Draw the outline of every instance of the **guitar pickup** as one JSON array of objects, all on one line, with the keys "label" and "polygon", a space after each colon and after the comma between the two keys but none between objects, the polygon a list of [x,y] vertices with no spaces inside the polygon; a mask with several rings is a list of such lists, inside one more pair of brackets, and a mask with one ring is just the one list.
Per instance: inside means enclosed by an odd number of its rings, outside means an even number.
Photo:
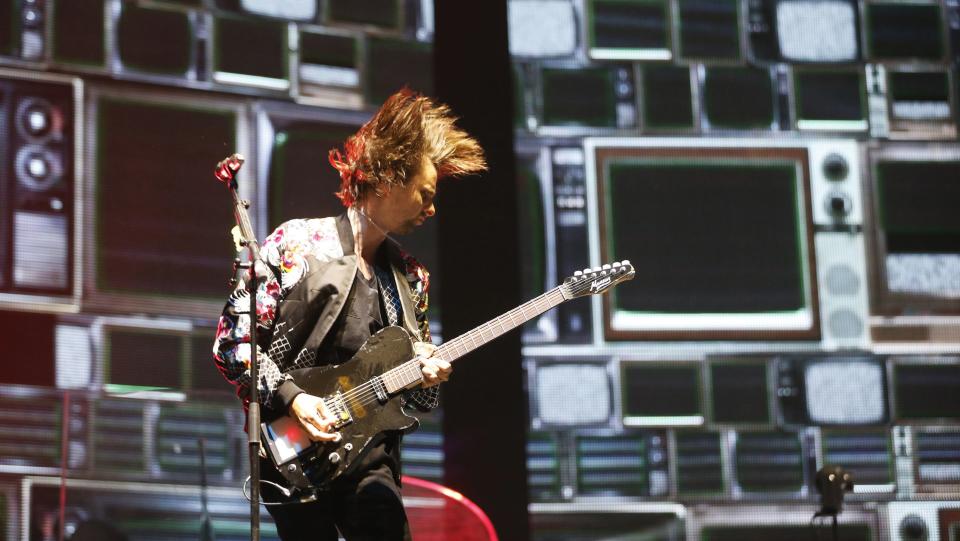
[{"label": "guitar pickup", "polygon": [[389,399],[389,395],[387,391],[384,383],[381,377],[377,376],[371,380],[371,382],[377,398],[379,402],[384,403]]}]

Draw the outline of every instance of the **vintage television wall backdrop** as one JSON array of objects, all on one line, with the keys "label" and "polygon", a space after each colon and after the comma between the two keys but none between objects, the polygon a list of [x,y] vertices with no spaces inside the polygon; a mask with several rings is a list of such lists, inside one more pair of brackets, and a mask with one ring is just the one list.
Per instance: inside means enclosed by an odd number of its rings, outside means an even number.
[{"label": "vintage television wall backdrop", "polygon": [[827,463],[852,472],[856,485],[840,518],[840,538],[880,541],[954,540],[960,533],[960,195],[960,144],[957,140],[960,10],[955,0],[509,0],[510,46],[514,63],[519,204],[526,297],[554,286],[579,269],[630,259],[638,275],[601,298],[571,302],[527,325],[523,336],[530,405],[528,469],[533,537],[541,541],[563,539],[750,540],[830,538],[829,528],[812,532],[808,522],[820,506],[813,475]]},{"label": "vintage television wall backdrop", "polygon": [[[340,181],[325,155],[365,122],[386,96],[405,85],[430,94],[432,83],[433,6],[431,0],[324,1],[316,0],[17,0],[0,2],[0,303],[4,340],[47,335],[54,344],[36,344],[37,355],[4,356],[6,371],[0,401],[0,540],[58,540],[61,472],[69,477],[65,514],[67,538],[85,524],[107,521],[131,539],[199,539],[202,473],[209,484],[207,507],[217,539],[247,539],[249,507],[239,490],[247,469],[242,409],[232,390],[213,365],[211,351],[216,322],[228,294],[235,248],[229,232],[234,222],[229,194],[212,176],[214,164],[234,151],[248,158],[239,180],[260,239],[285,220],[336,215],[344,209],[334,195]],[[442,483],[442,439],[437,412],[423,417],[423,429],[405,439],[405,474]],[[405,248],[430,267],[436,264],[435,234],[431,223],[404,241]],[[46,361],[51,365],[46,385],[18,385],[17,376]],[[442,308],[442,279],[434,277],[430,294],[434,322]],[[264,510],[264,539],[277,538]],[[206,472],[201,472],[200,439],[204,441]],[[17,328],[45,321],[49,330]],[[33,351],[21,343],[13,352]]]}]

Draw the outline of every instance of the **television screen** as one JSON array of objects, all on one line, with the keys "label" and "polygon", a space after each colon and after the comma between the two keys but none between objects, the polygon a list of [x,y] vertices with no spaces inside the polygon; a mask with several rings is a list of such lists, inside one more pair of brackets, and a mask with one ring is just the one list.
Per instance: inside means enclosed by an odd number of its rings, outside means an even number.
[{"label": "television screen", "polygon": [[[174,101],[167,95],[163,102],[103,95],[95,102],[91,119],[95,141],[91,191],[90,240],[87,272],[88,304],[111,311],[129,308],[141,313],[155,311],[215,318],[224,302],[235,253],[229,231],[235,224],[229,196],[223,186],[212,178],[212,164],[231,152],[243,149],[237,132],[238,112],[222,100],[207,104],[195,99]],[[186,133],[190,144],[184,145]]]},{"label": "television screen", "polygon": [[675,431],[676,476],[677,490],[678,494],[685,496],[699,496],[723,494],[725,485],[723,470],[723,440],[720,432]]},{"label": "television screen", "polygon": [[[739,432],[737,436],[735,455],[735,473],[739,488],[748,493],[788,492],[793,493],[800,491],[804,483],[803,470],[803,457],[800,440],[796,432]],[[758,539],[781,539],[775,536]]]},{"label": "television screen", "polygon": [[804,69],[795,71],[794,80],[797,126],[799,129],[828,130],[849,130],[862,131],[867,129],[867,108],[866,91],[863,72],[859,70],[826,70]]},{"label": "television screen", "polygon": [[788,61],[805,62],[852,62],[858,59],[858,21],[856,4],[848,0],[778,0],[776,4],[776,25],[779,49],[782,58]]},{"label": "television screen", "polygon": [[140,389],[171,389],[182,390],[183,374],[183,335],[167,332],[155,332],[145,329],[111,327],[105,329],[104,368],[104,384],[111,392],[121,392]]},{"label": "television screen", "polygon": [[955,359],[946,359],[939,361],[932,359],[928,361],[918,360],[894,360],[892,375],[893,396],[895,416],[898,420],[921,420],[954,419],[960,418],[960,363]]},{"label": "television screen", "polygon": [[807,410],[810,421],[817,424],[865,424],[882,422],[885,417],[885,390],[882,364],[871,359],[839,358],[828,358],[807,363],[805,369],[805,383]]},{"label": "television screen", "polygon": [[765,69],[738,67],[706,67],[703,89],[704,113],[709,126],[715,128],[746,129],[770,129],[774,122],[774,90],[770,72]]},{"label": "television screen", "polygon": [[919,59],[936,61],[944,57],[945,49],[944,22],[940,3],[902,2],[881,1],[879,2],[867,2],[865,9],[867,48],[872,59],[893,60]]},{"label": "television screen", "polygon": [[889,431],[885,428],[877,430],[861,430],[857,431],[843,430],[823,430],[821,434],[822,451],[824,464],[840,466],[847,471],[854,472],[856,487],[891,485],[895,481],[893,451]]},{"label": "television screen", "polygon": [[105,4],[103,0],[56,0],[51,7],[52,11],[52,57],[55,62],[94,67],[104,67],[106,63]]},{"label": "television screen", "polygon": [[[732,525],[728,526],[714,526],[706,527],[701,530],[700,541],[767,541],[771,540],[784,541],[809,541],[814,532],[809,525],[779,525],[773,526],[751,525]],[[876,541],[874,536],[869,526],[864,524],[840,524],[837,529],[838,538],[851,541]]]},{"label": "television screen", "polygon": [[315,217],[336,216],[346,210],[334,194],[339,189],[340,179],[338,172],[326,163],[326,153],[331,149],[341,147],[344,141],[357,130],[359,126],[278,118],[274,117],[273,122],[274,131],[269,162],[269,226],[271,230],[290,219]]},{"label": "television screen", "polygon": [[741,57],[739,13],[739,3],[735,0],[679,0],[679,57],[690,59],[723,60],[737,60]]},{"label": "television screen", "polygon": [[[282,1],[270,0],[215,0],[216,6],[221,9],[253,15],[308,22],[314,21],[317,17],[317,8],[318,0],[286,0]],[[192,5],[201,5],[203,0],[173,0],[180,3],[188,3]]]},{"label": "television screen", "polygon": [[698,425],[703,423],[702,390],[700,365],[687,363],[621,362],[621,393],[624,425],[633,426],[656,425]]},{"label": "television screen", "polygon": [[[906,160],[879,159],[874,168],[879,241],[882,271],[886,278],[885,288],[889,293],[915,297],[915,309],[921,310],[929,303],[928,311],[937,311],[936,300],[942,302],[960,299],[960,215],[956,211],[960,202],[960,160],[928,161],[919,156]],[[924,303],[924,297],[932,302]]]},{"label": "television screen", "polygon": [[650,65],[643,68],[642,77],[642,96],[644,128],[659,130],[689,130],[695,128],[695,122],[690,69],[684,66],[660,66]]},{"label": "television screen", "polygon": [[[542,121],[544,125],[559,126],[617,127],[616,71],[605,67],[593,67],[580,69],[544,68],[541,72],[542,94]],[[585,100],[583,96],[591,96],[590,100]]]},{"label": "television screen", "polygon": [[668,3],[662,0],[588,0],[586,5],[590,51],[590,56],[597,59],[624,59],[669,60],[672,55],[670,44],[670,29]]},{"label": "television screen", "polygon": [[128,473],[135,475],[140,475],[147,470],[145,452],[145,411],[150,402],[141,399],[107,398],[103,397],[95,401],[92,406],[92,465],[95,472],[112,475]]},{"label": "television screen", "polygon": [[596,436],[580,435],[576,439],[577,490],[579,495],[590,496],[618,496],[637,497],[663,495],[667,489],[667,471],[666,437],[662,432],[631,432],[615,436]]},{"label": "television screen", "polygon": [[219,15],[213,19],[213,67],[215,79],[222,83],[256,86],[271,89],[284,90],[289,87],[288,74],[288,28],[286,22],[241,17],[229,15]]},{"label": "television screen", "polygon": [[[663,338],[819,338],[818,311],[811,279],[809,212],[807,205],[807,154],[803,148],[748,148],[729,146],[678,146],[654,140],[598,139],[587,143],[595,162],[587,169],[596,175],[597,235],[601,261],[629,259],[637,266],[637,278],[616,288],[603,298],[607,333],[610,339]],[[669,234],[663,234],[665,224],[669,224]]]},{"label": "television screen", "polygon": [[711,363],[709,367],[710,386],[712,402],[712,422],[720,424],[767,424],[771,421],[768,371],[766,362],[742,362],[730,359]]},{"label": "television screen", "polygon": [[[125,69],[150,73],[184,76],[191,67],[191,60],[195,45],[194,37],[195,29],[187,12],[147,8],[125,1],[116,24],[117,53]],[[156,41],[157,36],[163,36],[163,47],[158,46]]]},{"label": "television screen", "polygon": [[0,0],[0,14],[7,20],[12,23],[0,26],[0,56],[12,56],[15,50],[19,48],[20,38],[18,34],[19,24],[13,24],[21,15],[18,1],[14,0]]},{"label": "television screen", "polygon": [[508,29],[509,49],[512,56],[538,58],[571,56],[576,52],[577,44],[578,24],[572,0],[509,0],[508,5]]},{"label": "television screen", "polygon": [[402,28],[404,21],[403,0],[328,0],[325,4],[327,23],[342,23],[374,26],[386,29],[398,30]]},{"label": "television screen", "polygon": [[888,88],[890,107],[890,114],[893,119],[913,121],[950,121],[952,114],[950,91],[950,80],[947,71],[888,71]]},{"label": "television screen", "polygon": [[433,52],[431,43],[390,38],[371,37],[367,40],[366,59],[366,102],[377,107],[392,94],[404,86],[427,94],[431,93],[433,86]]},{"label": "television screen", "polygon": [[545,425],[568,426],[605,424],[609,421],[612,410],[611,385],[606,365],[598,364],[572,364],[541,364],[536,367],[536,378],[535,397],[539,421]]},{"label": "television screen", "polygon": [[359,87],[360,81],[359,72],[357,68],[358,60],[358,39],[353,36],[346,36],[300,31],[299,50],[300,60],[299,73],[301,83],[343,87]]},{"label": "television screen", "polygon": [[916,480],[918,484],[925,488],[947,485],[954,486],[960,484],[960,461],[957,456],[957,449],[960,449],[960,432],[952,429],[944,430],[938,427],[928,429],[916,428],[913,436],[916,456]]},{"label": "television screen", "polygon": [[195,482],[201,478],[200,437],[204,440],[204,457],[205,474],[214,479],[230,476],[229,470],[236,469],[236,448],[231,443],[231,436],[235,427],[226,422],[223,406],[193,401],[189,403],[161,403],[156,420],[156,431],[154,435],[154,454],[160,471],[164,474],[181,478],[186,481]]}]

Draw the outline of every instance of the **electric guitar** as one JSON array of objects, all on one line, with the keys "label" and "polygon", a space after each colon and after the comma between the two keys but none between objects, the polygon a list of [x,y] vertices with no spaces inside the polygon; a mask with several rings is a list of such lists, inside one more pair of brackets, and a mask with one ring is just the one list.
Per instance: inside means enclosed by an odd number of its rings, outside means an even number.
[{"label": "electric guitar", "polygon": [[[294,489],[325,488],[352,468],[357,461],[392,432],[411,432],[418,426],[418,420],[404,412],[399,397],[404,391],[415,388],[422,383],[421,363],[414,353],[412,336],[402,327],[390,326],[379,331],[368,339],[352,359],[336,367],[306,368],[287,372],[298,386],[308,393],[320,397],[337,420],[334,428],[342,435],[338,442],[313,442],[295,419],[286,415],[261,423],[261,429],[272,463]],[[506,313],[440,346],[435,355],[451,362],[544,312],[568,300],[604,292],[619,283],[634,278],[635,270],[628,261],[577,272],[560,285]]]}]

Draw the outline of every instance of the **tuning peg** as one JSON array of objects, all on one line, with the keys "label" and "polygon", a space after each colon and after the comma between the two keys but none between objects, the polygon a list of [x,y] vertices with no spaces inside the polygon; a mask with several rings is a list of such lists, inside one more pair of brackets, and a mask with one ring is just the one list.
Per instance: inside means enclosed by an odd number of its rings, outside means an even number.
[{"label": "tuning peg", "polygon": [[575,277],[579,277],[583,275],[583,272],[579,270],[578,270],[574,272],[573,276]]},{"label": "tuning peg", "polygon": [[611,266],[610,264],[604,264],[601,269],[608,270],[612,267]]},{"label": "tuning peg", "polygon": [[612,266],[614,269],[618,268],[621,264],[618,262],[614,262],[612,265]]},{"label": "tuning peg", "polygon": [[620,263],[624,266],[630,266],[630,261],[628,260],[624,260]]}]

